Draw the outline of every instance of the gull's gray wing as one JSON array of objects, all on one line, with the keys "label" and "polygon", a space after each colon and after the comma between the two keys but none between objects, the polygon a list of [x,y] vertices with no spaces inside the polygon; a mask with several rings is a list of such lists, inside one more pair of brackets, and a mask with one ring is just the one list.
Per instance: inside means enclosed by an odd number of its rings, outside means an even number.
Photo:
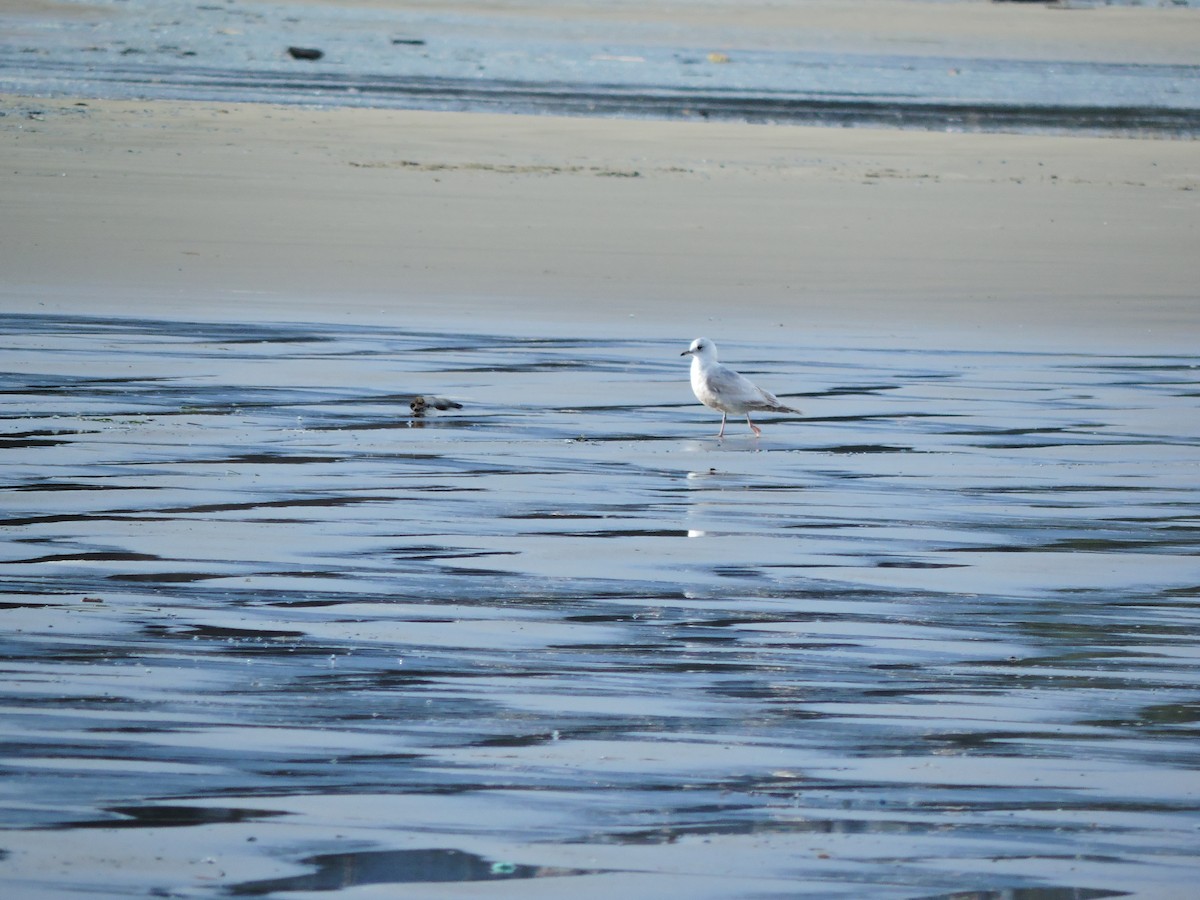
[{"label": "gull's gray wing", "polygon": [[721,364],[713,365],[707,374],[708,388],[724,402],[735,408],[752,408],[760,404],[769,403],[768,396],[759,387],[739,373]]},{"label": "gull's gray wing", "polygon": [[732,411],[773,410],[799,413],[799,411],[785,405],[771,393],[761,388],[739,373],[721,364],[716,364],[709,372],[709,387]]}]

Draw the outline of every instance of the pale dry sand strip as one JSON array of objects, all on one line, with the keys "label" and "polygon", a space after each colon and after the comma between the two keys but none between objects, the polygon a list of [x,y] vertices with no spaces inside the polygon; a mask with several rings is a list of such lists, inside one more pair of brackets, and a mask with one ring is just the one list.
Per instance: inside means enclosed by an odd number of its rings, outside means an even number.
[{"label": "pale dry sand strip", "polygon": [[7,97],[0,125],[0,261],[3,309],[309,320],[354,315],[391,324],[621,334],[633,328],[654,334],[760,336],[767,327],[812,339],[908,341],[931,345],[1041,346],[1193,352],[1200,327],[1200,157],[1195,142],[1052,136],[951,134],[787,127],[157,102],[50,101]]}]

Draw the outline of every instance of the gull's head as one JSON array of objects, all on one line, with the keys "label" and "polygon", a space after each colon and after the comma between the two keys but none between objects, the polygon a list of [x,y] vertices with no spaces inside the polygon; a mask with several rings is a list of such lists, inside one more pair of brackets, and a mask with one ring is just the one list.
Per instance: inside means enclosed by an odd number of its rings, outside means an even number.
[{"label": "gull's head", "polygon": [[716,348],[714,343],[707,338],[701,337],[694,340],[691,344],[688,349],[682,352],[680,356],[689,355],[707,361],[716,361]]}]

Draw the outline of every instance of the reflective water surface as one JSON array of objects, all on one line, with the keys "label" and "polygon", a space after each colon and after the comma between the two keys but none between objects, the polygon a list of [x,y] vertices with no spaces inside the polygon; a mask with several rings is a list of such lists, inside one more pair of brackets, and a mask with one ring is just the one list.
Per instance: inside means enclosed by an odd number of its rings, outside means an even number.
[{"label": "reflective water surface", "polygon": [[[806,415],[762,418],[762,440],[736,425],[718,442],[718,418],[692,401],[679,341],[531,338],[325,325],[227,325],[12,315],[0,321],[0,388],[3,392],[2,711],[0,876],[14,895],[225,896],[382,889],[389,896],[436,897],[466,881],[515,882],[521,895],[969,898],[1186,897],[1200,870],[1200,636],[1200,449],[1197,445],[1197,359],[731,343],[722,354]],[[464,408],[412,416],[416,394],[453,398]]]},{"label": "reflective water surface", "polygon": [[[1194,136],[1200,133],[1200,87],[1195,56],[1130,52],[1114,58],[1082,37],[1070,45],[1011,44],[997,33],[983,45],[956,31],[921,31],[926,12],[917,7],[901,34],[879,22],[880,36],[863,46],[801,14],[723,19],[720,3],[674,3],[640,16],[636,4],[566,4],[532,0],[516,3],[415,4],[368,2],[194,2],[190,0],[119,0],[32,13],[20,8],[6,15],[0,34],[0,93],[142,99],[148,98],[414,109],[725,120],[953,130],[1049,131]],[[288,47],[319,54],[319,59],[295,59]],[[1130,19],[1129,30],[1136,39],[1141,19]]]}]

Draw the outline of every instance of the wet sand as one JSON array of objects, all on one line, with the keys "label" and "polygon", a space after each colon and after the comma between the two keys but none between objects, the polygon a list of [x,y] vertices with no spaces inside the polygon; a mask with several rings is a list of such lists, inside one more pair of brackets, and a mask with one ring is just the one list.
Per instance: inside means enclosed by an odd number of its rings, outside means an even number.
[{"label": "wet sand", "polygon": [[[1196,153],[1188,142],[863,131],[6,98],[0,123],[5,477],[3,834],[0,873],[11,896],[405,896],[978,897],[1188,897],[1197,876],[1197,470]],[[764,437],[714,438],[718,419],[691,400],[680,350],[700,332],[805,417],[763,417]],[[464,408],[412,418],[408,403],[417,393],[450,396]]]},{"label": "wet sand", "polygon": [[[805,418],[764,417],[759,441],[737,428],[717,442],[716,419],[688,399],[678,342],[624,337],[512,338],[480,331],[415,332],[398,325],[286,325],[41,315],[5,317],[5,605],[5,886],[17,895],[225,896],[356,888],[355,896],[541,896],[656,896],[995,897],[1186,897],[1196,874],[1197,509],[1194,358],[785,343],[768,336],[726,347],[742,368],[806,410]],[[464,408],[412,418],[408,399],[437,391]]]}]

